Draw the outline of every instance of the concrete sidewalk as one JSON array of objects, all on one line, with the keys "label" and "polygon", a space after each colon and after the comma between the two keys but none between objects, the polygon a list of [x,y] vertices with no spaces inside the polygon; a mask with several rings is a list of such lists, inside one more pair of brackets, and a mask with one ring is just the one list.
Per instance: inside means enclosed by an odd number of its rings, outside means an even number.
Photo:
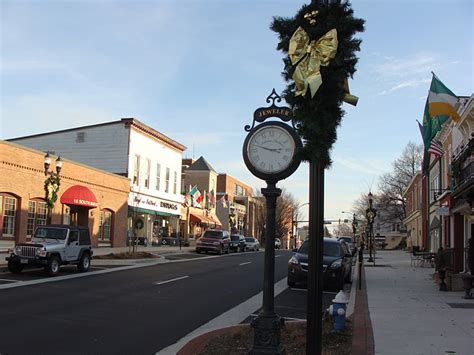
[{"label": "concrete sidewalk", "polygon": [[369,312],[373,330],[375,343],[375,354],[407,354],[420,355],[455,354],[470,355],[474,354],[474,300],[463,299],[464,292],[445,292],[439,291],[439,286],[433,281],[434,268],[410,267],[410,255],[403,251],[377,251],[376,267],[372,266],[365,261],[365,271]]}]

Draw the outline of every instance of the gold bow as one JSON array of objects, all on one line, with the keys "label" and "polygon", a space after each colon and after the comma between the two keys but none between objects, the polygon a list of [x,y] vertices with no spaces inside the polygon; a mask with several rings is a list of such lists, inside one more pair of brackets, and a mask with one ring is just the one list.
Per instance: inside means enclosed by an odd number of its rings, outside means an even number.
[{"label": "gold bow", "polygon": [[309,86],[312,98],[322,83],[320,70],[320,66],[327,66],[331,60],[335,57],[337,50],[338,43],[337,36],[337,30],[333,29],[329,31],[322,37],[318,40],[309,41],[309,36],[303,28],[299,27],[294,33],[290,39],[288,55],[293,65],[297,65],[294,72],[293,77],[296,87],[296,95],[305,95]]}]

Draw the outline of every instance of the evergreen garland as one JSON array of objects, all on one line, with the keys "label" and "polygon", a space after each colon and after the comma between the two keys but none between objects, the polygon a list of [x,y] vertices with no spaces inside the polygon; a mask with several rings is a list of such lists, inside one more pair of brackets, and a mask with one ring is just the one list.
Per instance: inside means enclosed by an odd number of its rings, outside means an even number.
[{"label": "evergreen garland", "polygon": [[[314,4],[304,5],[293,18],[274,17],[271,27],[273,31],[278,33],[280,40],[277,49],[287,54],[291,36],[300,25],[308,34],[311,40],[317,40],[333,28],[337,29],[338,46],[336,56],[327,67],[321,66],[320,70],[323,83],[312,99],[309,88],[305,96],[295,96],[295,85],[292,78],[295,69],[287,55],[283,60],[285,65],[282,77],[289,83],[282,95],[292,110],[293,120],[299,132],[305,143],[301,156],[302,160],[317,161],[326,168],[332,165],[329,152],[337,138],[336,129],[340,124],[345,113],[341,108],[342,99],[345,93],[343,86],[345,79],[353,77],[358,59],[354,53],[360,50],[361,40],[353,38],[355,33],[364,31],[364,20],[354,18],[350,3],[346,0],[341,1],[334,1],[329,4],[321,6]],[[305,14],[315,10],[319,12],[316,18],[316,24],[312,25],[304,18]]]},{"label": "evergreen garland", "polygon": [[57,194],[59,190],[60,186],[60,181],[59,177],[53,175],[49,177],[44,181],[44,185],[45,195],[46,201],[49,207],[52,208],[57,199]]}]

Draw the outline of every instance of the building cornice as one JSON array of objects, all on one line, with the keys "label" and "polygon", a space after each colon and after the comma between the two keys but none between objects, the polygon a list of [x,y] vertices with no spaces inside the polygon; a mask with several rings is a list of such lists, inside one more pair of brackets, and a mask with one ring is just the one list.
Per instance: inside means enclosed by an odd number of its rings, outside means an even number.
[{"label": "building cornice", "polygon": [[140,121],[134,118],[122,118],[121,121],[128,127],[132,127],[137,130],[150,136],[161,141],[178,150],[182,152],[187,149],[187,147],[174,140],[159,132]]}]

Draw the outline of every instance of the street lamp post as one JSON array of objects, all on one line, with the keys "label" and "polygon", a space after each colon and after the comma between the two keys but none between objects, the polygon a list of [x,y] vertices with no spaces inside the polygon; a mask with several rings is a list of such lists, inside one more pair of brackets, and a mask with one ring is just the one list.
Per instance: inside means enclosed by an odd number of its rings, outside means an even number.
[{"label": "street lamp post", "polygon": [[366,215],[368,226],[367,230],[369,247],[369,257],[368,262],[374,262],[374,241],[373,226],[374,220],[376,216],[376,211],[372,206],[373,200],[373,196],[371,192],[370,191],[368,195],[369,201],[369,207],[366,211]]},{"label": "street lamp post", "polygon": [[[353,242],[356,243],[356,235],[358,224],[358,223],[355,212],[354,214],[353,212],[352,228],[353,232]],[[351,214],[350,212],[342,211],[340,213]]]},{"label": "street lamp post", "polygon": [[55,172],[49,169],[51,165],[51,157],[47,151],[44,157],[44,176],[50,176],[46,179],[44,187],[45,189],[45,196],[48,208],[47,224],[51,224],[52,214],[52,209],[57,198],[57,194],[59,190],[60,182],[60,172],[62,168],[62,161],[60,156],[56,159]]},{"label": "street lamp post", "polygon": [[292,227],[292,231],[294,225],[294,232],[293,236],[294,244],[294,248],[297,248],[298,246],[298,222],[303,222],[305,221],[300,221],[298,220],[299,214],[299,209],[304,206],[307,205],[309,205],[309,202],[305,203],[304,203],[296,207],[296,216],[293,216]]}]

